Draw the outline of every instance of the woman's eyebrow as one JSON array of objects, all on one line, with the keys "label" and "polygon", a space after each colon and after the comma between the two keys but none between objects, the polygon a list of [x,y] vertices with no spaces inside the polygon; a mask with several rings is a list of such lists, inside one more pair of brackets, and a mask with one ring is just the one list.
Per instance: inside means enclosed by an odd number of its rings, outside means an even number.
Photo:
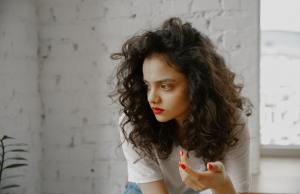
[{"label": "woman's eyebrow", "polygon": [[[164,79],[155,81],[157,83],[170,82],[176,82],[176,80],[174,79],[166,78],[168,79]],[[148,83],[148,81],[144,79],[144,82]]]}]

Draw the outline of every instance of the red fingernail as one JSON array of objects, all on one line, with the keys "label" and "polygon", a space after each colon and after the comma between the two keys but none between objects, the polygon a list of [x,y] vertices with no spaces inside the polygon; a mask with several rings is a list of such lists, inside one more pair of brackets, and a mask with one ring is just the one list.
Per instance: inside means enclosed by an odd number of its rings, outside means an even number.
[{"label": "red fingernail", "polygon": [[179,152],[181,157],[182,155],[183,157],[183,151],[181,150]]},{"label": "red fingernail", "polygon": [[186,165],[182,163],[179,164],[179,165],[182,169],[186,169]]},{"label": "red fingernail", "polygon": [[209,163],[208,166],[208,168],[210,171],[213,167],[213,165]]}]

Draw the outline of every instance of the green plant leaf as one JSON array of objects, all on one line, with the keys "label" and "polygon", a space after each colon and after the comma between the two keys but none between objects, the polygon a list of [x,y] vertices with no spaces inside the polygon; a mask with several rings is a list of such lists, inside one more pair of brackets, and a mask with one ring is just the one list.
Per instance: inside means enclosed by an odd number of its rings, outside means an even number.
[{"label": "green plant leaf", "polygon": [[27,150],[21,149],[11,149],[13,150],[8,150],[4,153],[13,152],[29,152]]},{"label": "green plant leaf", "polygon": [[15,168],[23,166],[28,166],[28,164],[22,163],[18,164],[11,164],[3,168],[3,170],[10,168]]},{"label": "green plant leaf", "polygon": [[11,160],[22,160],[25,161],[23,160],[27,161],[27,159],[22,157],[11,157],[4,159],[4,161]]},{"label": "green plant leaf", "polygon": [[15,139],[15,138],[5,135],[2,137],[2,140],[9,139]]},{"label": "green plant leaf", "polygon": [[[3,147],[4,146],[5,150],[0,150],[1,162],[1,166],[3,167],[1,170],[1,175],[5,171],[11,171],[8,169],[14,169],[25,166],[29,166],[26,163],[27,159],[22,156],[19,156],[16,154],[21,153],[28,152],[28,144],[24,143],[16,143],[8,141],[9,142],[7,142],[3,140],[10,139],[15,139],[15,138],[5,135],[4,134],[0,140]],[[21,186],[12,182],[6,185],[0,185],[0,189],[0,193],[4,193],[4,192],[1,192],[1,191],[10,189],[11,188],[19,187]],[[8,179],[13,179],[17,177],[25,177],[22,175],[12,175],[10,176],[1,176],[0,178],[1,183],[3,183],[1,180]],[[12,153],[11,157],[6,157],[2,158],[6,153]],[[7,193],[8,194],[11,192],[7,191],[5,193]],[[21,162],[22,163],[17,163],[17,162]],[[7,163],[5,162],[8,161]]]},{"label": "green plant leaf", "polygon": [[15,143],[13,144],[6,144],[5,147],[14,146],[26,146],[29,144],[23,143]]},{"label": "green plant leaf", "polygon": [[15,174],[17,175],[13,175],[2,177],[1,181],[13,178],[22,177],[24,177],[24,175],[20,174]]},{"label": "green plant leaf", "polygon": [[16,184],[12,184],[10,185],[4,186],[0,188],[1,190],[13,188],[18,187],[19,187],[21,186]]}]

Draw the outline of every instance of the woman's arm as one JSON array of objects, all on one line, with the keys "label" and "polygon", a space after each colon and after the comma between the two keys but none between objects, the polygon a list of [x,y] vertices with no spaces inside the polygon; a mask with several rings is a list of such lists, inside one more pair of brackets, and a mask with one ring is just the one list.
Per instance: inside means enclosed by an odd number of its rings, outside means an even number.
[{"label": "woman's arm", "polygon": [[195,171],[188,166],[188,160],[186,154],[181,151],[181,161],[179,164],[179,170],[182,180],[185,184],[187,186],[191,188],[195,191],[200,191],[205,189],[210,188],[213,194],[237,194],[237,193],[232,183],[230,178],[227,174],[225,170],[225,168],[222,162],[218,161],[214,162],[210,162],[206,165],[208,170],[203,172],[199,172]]},{"label": "woman's arm", "polygon": [[228,152],[225,156],[225,158],[224,163],[226,167],[226,171],[232,182],[235,187],[236,191],[241,194],[243,193],[246,194],[249,192],[250,182],[250,167],[249,162],[250,162],[249,158],[250,152],[250,137],[246,115],[242,114],[240,119],[245,122],[245,128],[237,133],[237,136],[239,140],[238,144]]},{"label": "woman's arm", "polygon": [[168,194],[168,192],[166,188],[165,184],[163,180],[159,180],[157,181],[156,181],[148,183],[141,183],[137,184],[139,185],[141,189],[143,194]]}]

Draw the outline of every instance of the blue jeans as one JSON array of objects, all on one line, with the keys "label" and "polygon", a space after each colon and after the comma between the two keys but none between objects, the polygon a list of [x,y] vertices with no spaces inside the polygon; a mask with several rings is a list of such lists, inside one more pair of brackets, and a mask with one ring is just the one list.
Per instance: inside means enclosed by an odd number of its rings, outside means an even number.
[{"label": "blue jeans", "polygon": [[142,194],[142,192],[137,184],[132,182],[127,182],[127,185],[126,183],[124,194]]},{"label": "blue jeans", "polygon": [[[142,192],[137,184],[132,182],[127,182],[127,185],[126,183],[124,194],[142,194]],[[197,194],[200,192],[196,192],[190,189],[183,194]]]}]

